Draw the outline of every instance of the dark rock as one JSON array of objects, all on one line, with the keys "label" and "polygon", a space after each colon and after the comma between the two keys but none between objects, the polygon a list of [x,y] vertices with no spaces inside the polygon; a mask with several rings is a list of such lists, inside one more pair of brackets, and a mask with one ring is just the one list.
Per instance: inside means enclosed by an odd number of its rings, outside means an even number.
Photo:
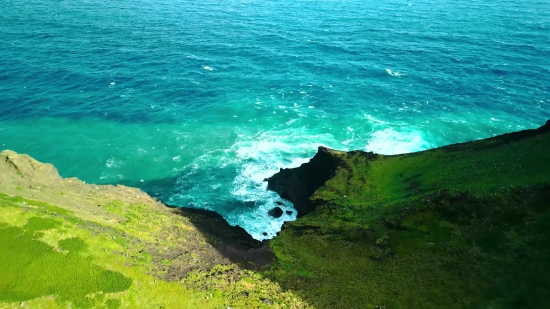
[{"label": "dark rock", "polygon": [[263,232],[263,236],[267,236],[269,234],[267,232]]},{"label": "dark rock", "polygon": [[[268,241],[259,241],[255,239],[242,228],[238,226],[232,226],[226,222],[224,218],[215,212],[206,210],[182,208],[175,208],[173,212],[178,213],[187,218],[213,248],[226,259],[241,266],[246,269],[257,270],[273,263],[275,256],[269,249]],[[220,261],[215,261],[215,264],[220,264]],[[193,269],[186,268],[186,272]]]},{"label": "dark rock", "polygon": [[289,210],[287,210],[286,213],[288,215],[292,215],[293,213],[293,211]]},{"label": "dark rock", "polygon": [[280,207],[276,207],[272,209],[267,213],[271,216],[275,218],[279,218],[283,215],[283,211]]},{"label": "dark rock", "polygon": [[281,206],[285,205],[280,201],[276,201],[275,203],[280,206]]},{"label": "dark rock", "polygon": [[206,210],[186,208],[182,208],[166,205],[169,207],[176,209],[180,214],[190,218],[191,222],[205,235],[211,238],[219,240],[224,243],[234,247],[245,248],[254,248],[254,249],[262,247],[264,243],[255,239],[240,226],[230,226],[222,216],[215,212]]},{"label": "dark rock", "polygon": [[282,169],[277,173],[268,179],[268,189],[277,192],[283,198],[292,202],[298,213],[299,217],[307,214],[314,210],[314,205],[308,202],[309,197],[320,187],[324,185],[324,183],[335,175],[336,169],[340,163],[340,159],[332,153],[332,151],[324,147],[319,147],[317,154],[308,162],[297,168],[287,169]]},{"label": "dark rock", "polygon": [[260,301],[261,299],[262,303],[267,304],[271,306],[275,305],[274,304],[274,301],[270,299],[266,298],[261,298]]},{"label": "dark rock", "polygon": [[[323,147],[319,147],[317,154],[307,163],[303,164],[299,167],[290,169],[280,169],[279,172],[267,179],[268,185],[268,189],[277,193],[284,199],[288,200],[293,203],[299,217],[303,216],[315,210],[319,203],[309,199],[317,189],[323,186],[327,180],[333,178],[338,167],[346,164],[342,157],[361,153],[369,159],[374,159],[377,155],[371,152],[355,151],[351,151],[346,153],[333,150]],[[450,145],[440,148],[447,151],[477,150],[496,147],[505,143],[512,142],[545,133],[550,131],[550,119],[546,124],[537,129],[525,130],[501,135],[487,139],[490,143],[470,142]]]}]

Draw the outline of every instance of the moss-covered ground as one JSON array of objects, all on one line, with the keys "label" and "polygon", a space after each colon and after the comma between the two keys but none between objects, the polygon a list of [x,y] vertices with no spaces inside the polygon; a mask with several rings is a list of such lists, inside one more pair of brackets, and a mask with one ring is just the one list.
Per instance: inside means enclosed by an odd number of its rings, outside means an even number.
[{"label": "moss-covered ground", "polygon": [[270,244],[278,259],[268,275],[287,289],[295,291],[316,308],[550,308],[550,138],[547,128],[518,133],[406,155],[386,156],[360,152],[332,152],[340,161],[336,175],[313,194],[309,201],[318,206],[315,211],[290,224]]},{"label": "moss-covered ground", "polygon": [[[111,271],[94,264],[89,259],[77,253],[86,245],[80,238],[70,238],[63,242],[64,246],[59,247],[67,253],[54,250],[54,248],[39,240],[42,235],[41,230],[53,228],[55,221],[34,217],[23,227],[11,227],[5,224],[0,224],[0,246],[3,250],[0,256],[0,279],[0,290],[5,292],[0,295],[0,301],[24,301],[49,295],[55,290],[60,301],[65,300],[72,300],[77,307],[88,307],[95,304],[100,300],[96,298],[99,292],[106,293],[113,293],[125,291],[131,286],[132,280],[117,272]],[[75,246],[77,242],[80,246]]]}]

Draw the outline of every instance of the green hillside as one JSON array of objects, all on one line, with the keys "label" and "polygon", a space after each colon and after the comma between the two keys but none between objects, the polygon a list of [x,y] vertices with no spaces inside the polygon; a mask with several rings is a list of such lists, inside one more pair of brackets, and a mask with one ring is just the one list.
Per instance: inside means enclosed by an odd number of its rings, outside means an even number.
[{"label": "green hillside", "polygon": [[[283,287],[294,291],[319,308],[550,308],[550,158],[550,122],[541,128],[504,135],[489,139],[454,145],[417,153],[387,156],[357,151],[347,153],[323,149],[310,163],[310,168],[324,166],[328,170],[333,169],[331,178],[310,197],[305,210],[310,213],[291,223],[270,244],[279,261],[271,272],[272,278],[282,283]],[[300,169],[307,170],[307,165],[294,170],[282,171],[280,182],[298,182],[278,191],[290,198],[300,198],[297,187],[307,187],[319,179],[308,179],[307,173],[300,174]]]}]

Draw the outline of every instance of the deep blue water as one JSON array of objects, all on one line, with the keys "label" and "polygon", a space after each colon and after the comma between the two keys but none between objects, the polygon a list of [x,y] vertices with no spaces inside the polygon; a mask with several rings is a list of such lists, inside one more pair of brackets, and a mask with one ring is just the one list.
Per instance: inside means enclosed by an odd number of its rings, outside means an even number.
[{"label": "deep blue water", "polygon": [[224,0],[220,1],[140,0],[85,1],[3,0],[0,11],[0,148],[14,150],[56,165],[63,176],[75,176],[92,183],[121,183],[137,186],[170,204],[211,209],[221,213],[231,224],[240,224],[258,239],[272,237],[289,216],[274,220],[266,215],[279,197],[265,190],[264,179],[283,167],[296,166],[312,156],[320,144],[339,149],[362,149],[388,154],[416,151],[542,125],[550,116],[550,1],[435,1],[391,1],[351,0],[289,1]]}]

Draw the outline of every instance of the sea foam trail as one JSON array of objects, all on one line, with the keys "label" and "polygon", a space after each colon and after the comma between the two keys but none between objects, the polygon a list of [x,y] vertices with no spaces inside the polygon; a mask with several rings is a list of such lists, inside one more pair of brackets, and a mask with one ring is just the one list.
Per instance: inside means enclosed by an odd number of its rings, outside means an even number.
[{"label": "sea foam trail", "polygon": [[372,133],[368,139],[368,142],[364,149],[373,152],[381,154],[390,155],[400,154],[425,150],[431,148],[432,144],[427,140],[425,134],[420,131],[411,129],[399,131],[392,128],[386,128]]}]

